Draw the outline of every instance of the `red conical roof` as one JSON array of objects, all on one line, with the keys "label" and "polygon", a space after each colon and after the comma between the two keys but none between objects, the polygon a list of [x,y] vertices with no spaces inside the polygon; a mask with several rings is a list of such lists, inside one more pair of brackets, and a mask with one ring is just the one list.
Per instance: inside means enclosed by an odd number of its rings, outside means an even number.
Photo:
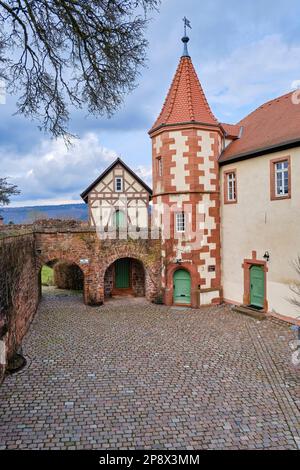
[{"label": "red conical roof", "polygon": [[177,70],[161,112],[150,132],[152,132],[162,125],[172,125],[182,123],[188,123],[197,122],[212,125],[218,125],[218,121],[213,114],[210,108],[195,70],[190,56],[182,56]]}]

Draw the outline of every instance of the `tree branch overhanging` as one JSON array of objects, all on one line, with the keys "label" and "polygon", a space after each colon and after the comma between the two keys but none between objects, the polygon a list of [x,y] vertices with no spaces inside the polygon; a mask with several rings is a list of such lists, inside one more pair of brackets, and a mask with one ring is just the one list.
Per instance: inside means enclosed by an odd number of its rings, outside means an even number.
[{"label": "tree branch overhanging", "polygon": [[145,35],[149,12],[158,8],[160,0],[85,0],[0,0],[0,78],[6,78],[8,92],[20,94],[16,111],[32,119],[37,119],[41,128],[49,132],[55,137],[67,137],[70,106],[86,107],[90,113],[99,116],[111,116],[120,105],[125,95],[134,88],[140,69],[145,63],[147,43]]}]

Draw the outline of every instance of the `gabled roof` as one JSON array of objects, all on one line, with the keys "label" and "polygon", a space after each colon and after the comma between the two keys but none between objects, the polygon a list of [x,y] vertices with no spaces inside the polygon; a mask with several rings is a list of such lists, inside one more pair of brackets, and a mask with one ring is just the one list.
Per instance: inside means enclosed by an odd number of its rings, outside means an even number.
[{"label": "gabled roof", "polygon": [[243,119],[238,125],[243,127],[241,138],[233,141],[223,152],[220,157],[219,162],[224,163],[256,156],[300,145],[300,104],[297,105],[293,103],[292,98],[293,92],[272,100],[264,104]]},{"label": "gabled roof", "polygon": [[182,56],[161,112],[149,133],[150,134],[162,126],[196,122],[201,124],[218,125],[218,121],[213,114],[210,108],[190,57],[188,56]]},{"label": "gabled roof", "polygon": [[151,195],[152,195],[152,189],[132,170],[120,159],[122,158],[117,158],[98,178],[84,191],[80,195],[83,200],[84,200],[86,204],[88,201],[88,195],[91,190],[113,169],[116,165],[121,164],[126,171],[142,185],[147,192]]}]

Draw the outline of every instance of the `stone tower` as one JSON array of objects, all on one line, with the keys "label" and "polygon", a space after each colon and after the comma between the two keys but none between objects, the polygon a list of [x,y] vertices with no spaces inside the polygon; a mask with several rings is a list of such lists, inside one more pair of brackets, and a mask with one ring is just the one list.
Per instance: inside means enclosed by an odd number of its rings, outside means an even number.
[{"label": "stone tower", "polygon": [[149,132],[152,142],[153,174],[153,218],[155,226],[160,226],[162,230],[162,281],[164,301],[167,305],[176,304],[190,305],[194,307],[220,302],[221,294],[220,237],[220,199],[218,159],[221,151],[223,135],[222,129],[210,108],[188,52],[187,45],[189,39],[185,36],[182,40],[184,44],[184,51],[160,115]]}]

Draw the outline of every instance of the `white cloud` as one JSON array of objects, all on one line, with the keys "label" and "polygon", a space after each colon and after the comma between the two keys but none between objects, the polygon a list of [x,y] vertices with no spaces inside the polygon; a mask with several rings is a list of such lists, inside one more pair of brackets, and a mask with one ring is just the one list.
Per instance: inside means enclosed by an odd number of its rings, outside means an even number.
[{"label": "white cloud", "polygon": [[149,185],[151,186],[152,184],[152,166],[148,165],[139,165],[136,169],[136,174]]},{"label": "white cloud", "polygon": [[22,155],[0,148],[1,174],[9,176],[11,182],[18,185],[21,191],[21,195],[14,198],[15,204],[30,205],[37,202],[46,204],[52,201],[59,203],[64,203],[72,201],[80,201],[80,194],[117,156],[116,152],[101,145],[99,138],[95,133],[90,132],[85,134],[80,140],[75,140],[71,147],[67,147],[62,139],[54,140],[44,140],[29,153]]},{"label": "white cloud", "polygon": [[207,85],[207,94],[212,105],[221,105],[225,112],[225,108],[234,110],[247,106],[252,105],[291,91],[293,80],[299,79],[299,67],[300,45],[287,45],[280,34],[266,36],[260,40],[238,48],[222,60],[213,60],[202,67],[202,74]]}]

